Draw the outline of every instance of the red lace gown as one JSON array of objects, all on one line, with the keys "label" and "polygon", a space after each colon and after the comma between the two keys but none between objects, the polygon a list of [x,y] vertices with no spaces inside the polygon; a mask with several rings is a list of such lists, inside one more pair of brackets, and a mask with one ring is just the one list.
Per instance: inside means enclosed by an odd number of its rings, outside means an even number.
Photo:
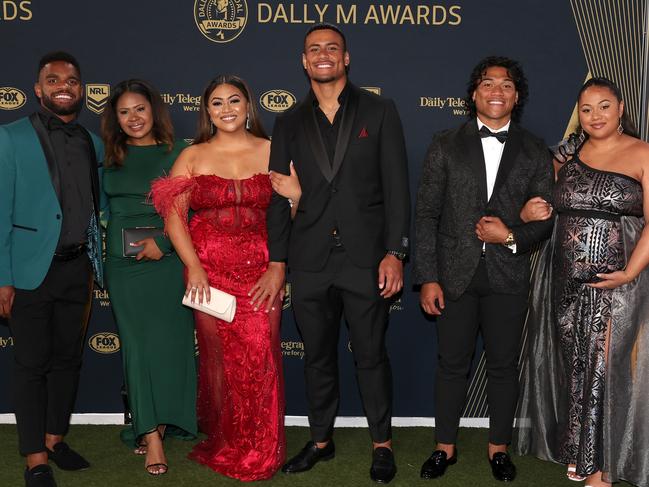
[{"label": "red lace gown", "polygon": [[201,312],[195,312],[199,354],[199,382],[197,408],[199,427],[208,437],[192,449],[190,458],[232,478],[247,481],[271,478],[285,460],[283,376],[279,334],[281,304],[276,301],[273,312],[255,311],[249,303],[248,292],[268,266],[266,211],[273,193],[268,176],[262,173],[244,180],[231,180],[212,175],[160,178],[152,184],[152,201],[163,218],[176,210],[186,222],[189,206],[195,211],[188,228],[199,259],[209,278],[210,285],[236,296],[237,306],[234,322],[228,323]]}]

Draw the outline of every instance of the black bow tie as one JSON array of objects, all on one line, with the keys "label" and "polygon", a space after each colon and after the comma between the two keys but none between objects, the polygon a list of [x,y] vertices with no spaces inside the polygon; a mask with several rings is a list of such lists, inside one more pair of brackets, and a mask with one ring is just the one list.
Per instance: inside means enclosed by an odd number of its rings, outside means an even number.
[{"label": "black bow tie", "polygon": [[492,137],[496,138],[500,143],[505,143],[507,139],[508,135],[508,131],[493,132],[487,127],[484,125],[479,129],[479,134],[481,138]]},{"label": "black bow tie", "polygon": [[61,130],[69,136],[74,136],[78,135],[82,133],[80,126],[76,123],[71,122],[67,124],[57,117],[50,117],[48,120],[48,129],[51,131],[57,130]]}]

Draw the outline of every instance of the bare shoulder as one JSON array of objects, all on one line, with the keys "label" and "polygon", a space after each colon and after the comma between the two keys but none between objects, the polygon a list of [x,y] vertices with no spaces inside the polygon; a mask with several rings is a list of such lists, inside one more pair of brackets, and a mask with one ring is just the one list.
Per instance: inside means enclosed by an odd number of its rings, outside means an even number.
[{"label": "bare shoulder", "polygon": [[173,165],[171,172],[171,176],[191,175],[194,163],[200,150],[200,145],[191,145],[182,150]]},{"label": "bare shoulder", "polygon": [[628,149],[631,156],[639,162],[641,162],[644,164],[649,164],[649,143],[643,141],[639,139],[632,139],[629,144]]},{"label": "bare shoulder", "polygon": [[268,171],[271,144],[270,140],[258,137],[253,140],[253,147],[256,157],[259,161],[260,169],[261,172],[265,172]]}]

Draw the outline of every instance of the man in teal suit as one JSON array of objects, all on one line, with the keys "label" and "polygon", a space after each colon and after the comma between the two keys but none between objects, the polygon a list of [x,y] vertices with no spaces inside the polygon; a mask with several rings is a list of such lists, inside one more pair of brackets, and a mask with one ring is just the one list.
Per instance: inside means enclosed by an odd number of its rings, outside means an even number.
[{"label": "man in teal suit", "polygon": [[20,453],[26,457],[25,483],[27,487],[56,486],[48,458],[55,462],[60,469],[73,470],[88,468],[88,462],[63,442],[75,400],[94,275],[100,285],[102,280],[100,233],[98,227],[100,204],[99,166],[103,147],[99,140],[75,122],[83,101],[80,67],[75,58],[65,52],[54,52],[43,57],[39,64],[35,93],[40,100],[41,110],[30,116],[0,127],[0,316],[7,318],[14,341],[15,363],[13,381],[15,408]]}]

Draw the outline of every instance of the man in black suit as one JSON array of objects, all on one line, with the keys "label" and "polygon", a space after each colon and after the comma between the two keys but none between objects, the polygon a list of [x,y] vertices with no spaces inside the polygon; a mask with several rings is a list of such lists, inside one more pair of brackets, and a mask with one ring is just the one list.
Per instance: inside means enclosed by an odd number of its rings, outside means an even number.
[{"label": "man in black suit", "polygon": [[416,209],[415,283],[422,284],[420,301],[425,312],[437,316],[439,361],[436,378],[436,449],[422,467],[421,478],[437,478],[457,459],[456,440],[460,417],[466,398],[468,379],[477,333],[481,331],[485,347],[488,378],[487,390],[490,415],[488,455],[494,478],[508,482],[515,478],[516,470],[507,453],[507,445],[511,440],[513,418],[517,399],[517,361],[526,313],[530,274],[530,247],[549,235],[552,222],[523,223],[518,214],[528,198],[540,196],[549,202],[553,181],[551,157],[543,142],[516,124],[527,96],[527,83],[519,63],[503,57],[490,57],[483,60],[474,68],[468,87],[467,104],[471,119],[458,128],[441,132],[434,136],[424,162]]},{"label": "man in black suit", "polygon": [[[275,193],[268,214],[270,270],[277,278],[270,294],[277,292],[277,283],[283,281],[285,261],[290,266],[293,308],[305,348],[305,374],[312,441],[282,468],[285,473],[308,471],[320,460],[334,457],[333,427],[339,403],[337,351],[341,315],[347,320],[359,385],[374,447],[370,476],[377,482],[389,483],[396,472],[391,446],[392,377],[385,344],[390,298],[401,290],[403,283],[403,260],[407,254],[410,207],[406,151],[400,120],[393,102],[360,89],[347,80],[350,59],[344,35],[334,25],[322,24],[311,28],[305,37],[302,61],[312,89],[302,102],[275,121],[270,161],[271,171],[287,174],[292,160],[302,189],[301,200],[291,202]],[[298,206],[291,222],[289,203]]]}]

